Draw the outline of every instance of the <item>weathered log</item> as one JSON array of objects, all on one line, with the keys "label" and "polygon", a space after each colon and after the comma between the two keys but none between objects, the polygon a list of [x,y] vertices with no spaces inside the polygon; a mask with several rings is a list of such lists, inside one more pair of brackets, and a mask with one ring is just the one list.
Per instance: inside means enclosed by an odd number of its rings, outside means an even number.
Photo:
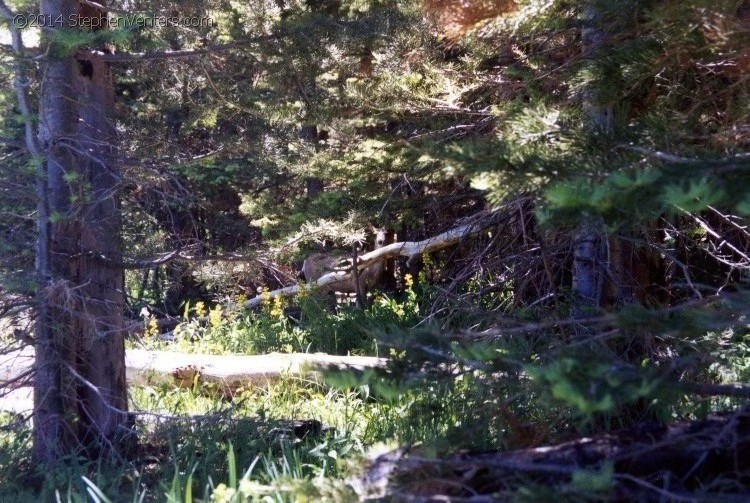
[{"label": "weathered log", "polygon": [[[352,266],[352,260],[345,256],[328,253],[316,253],[305,259],[300,274],[300,278],[308,282],[318,280],[329,272],[341,268],[340,264],[344,261],[342,266],[353,273],[347,279],[341,282],[329,284],[325,287],[319,287],[319,291],[323,293],[331,292],[352,293],[359,295],[364,295],[370,290],[381,283],[385,267],[383,261],[378,261],[360,271],[356,279]],[[376,229],[373,250],[379,250],[387,245],[387,232],[383,229]]]},{"label": "weathered log", "polygon": [[[358,258],[357,269],[360,273],[376,264],[380,264],[388,259],[400,256],[408,257],[410,262],[423,254],[437,251],[455,244],[465,237],[483,230],[497,223],[495,217],[500,214],[499,210],[494,210],[468,223],[442,233],[436,236],[417,242],[396,242],[362,255]],[[256,307],[263,303],[264,299],[292,296],[298,293],[303,289],[310,290],[333,284],[341,284],[351,280],[353,268],[353,259],[343,259],[338,262],[336,270],[321,276],[315,281],[311,281],[302,285],[294,285],[267,292],[245,302],[244,306],[249,309]]]},{"label": "weathered log", "polygon": [[387,360],[383,358],[358,356],[340,356],[321,354],[291,353],[275,353],[263,355],[200,355],[161,351],[129,350],[126,354],[127,381],[132,384],[146,384],[165,383],[185,387],[190,387],[196,384],[209,384],[226,393],[230,393],[240,388],[257,387],[266,387],[275,382],[284,375],[301,375],[311,372],[318,368],[361,369],[384,366]]},{"label": "weathered log", "polygon": [[[125,359],[128,384],[155,385],[163,384],[179,387],[207,386],[225,394],[231,394],[241,388],[267,387],[286,375],[308,375],[322,368],[361,369],[385,366],[387,360],[383,358],[358,356],[339,356],[323,354],[286,353],[275,353],[264,355],[204,355],[162,351],[136,350],[127,350]],[[32,408],[30,396],[26,399],[23,390],[32,383],[28,377],[33,369],[34,359],[34,348],[29,347],[0,356],[0,387],[7,388],[8,393],[0,393],[0,410],[27,411]]]}]

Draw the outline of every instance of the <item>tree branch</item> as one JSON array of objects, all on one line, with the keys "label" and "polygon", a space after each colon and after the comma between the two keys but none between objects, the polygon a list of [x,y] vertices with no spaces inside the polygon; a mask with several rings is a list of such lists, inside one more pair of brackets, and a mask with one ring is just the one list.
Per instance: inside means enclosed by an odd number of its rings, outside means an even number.
[{"label": "tree branch", "polygon": [[113,266],[133,270],[153,268],[173,261],[190,262],[205,262],[209,261],[224,262],[248,262],[259,261],[255,256],[238,254],[193,255],[183,250],[174,250],[150,259],[117,260],[98,252],[88,251],[75,256],[87,256],[92,259]]},{"label": "tree branch", "polygon": [[[361,255],[357,263],[357,271],[361,272],[379,262],[399,256],[408,257],[410,261],[423,254],[433,252],[455,244],[465,237],[482,231],[498,222],[498,215],[505,215],[498,209],[494,209],[475,218],[471,222],[447,231],[428,239],[417,242],[397,242],[371,252]],[[265,293],[245,302],[244,306],[249,309],[260,305],[264,299],[271,298],[293,296],[303,289],[308,290],[318,287],[348,281],[352,276],[354,268],[352,258],[342,258],[336,270],[322,276],[316,281],[311,281],[305,285],[294,285]]]},{"label": "tree branch", "polygon": [[137,62],[153,60],[175,59],[196,57],[229,50],[260,42],[274,40],[278,39],[278,35],[265,35],[223,44],[218,44],[210,45],[204,48],[187,50],[159,51],[136,53],[100,54],[103,60],[110,63]]},{"label": "tree branch", "polygon": [[650,150],[646,148],[633,145],[619,145],[618,148],[643,154],[649,157],[676,164],[681,164],[707,166],[713,167],[730,165],[737,162],[750,162],[750,153],[746,153],[738,154],[717,159],[700,159],[684,157],[669,153],[656,150]]}]

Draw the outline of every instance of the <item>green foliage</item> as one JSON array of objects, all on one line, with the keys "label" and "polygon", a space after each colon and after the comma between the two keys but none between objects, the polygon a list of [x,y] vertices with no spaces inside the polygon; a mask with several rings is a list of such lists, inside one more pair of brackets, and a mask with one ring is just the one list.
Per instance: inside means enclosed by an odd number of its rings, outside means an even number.
[{"label": "green foliage", "polygon": [[127,43],[130,36],[129,30],[124,29],[89,31],[75,28],[76,29],[60,29],[51,31],[50,44],[51,42],[50,56],[60,58],[65,58],[74,55],[79,49],[88,48],[98,48],[102,47],[106,44],[111,44],[121,46]]},{"label": "green foliage", "polygon": [[[664,416],[704,413],[735,405],[731,402],[696,403],[679,400],[658,390],[659,380],[672,373],[665,361],[639,362],[638,366],[590,359],[591,349],[574,355],[553,334],[535,339],[507,336],[495,341],[457,343],[434,329],[408,330],[397,325],[379,333],[379,347],[393,359],[387,374],[372,370],[359,374],[331,374],[324,383],[288,377],[267,389],[243,389],[229,397],[218,395],[214,388],[195,386],[190,389],[147,386],[132,389],[133,410],[143,411],[136,421],[142,444],[160,460],[139,467],[72,462],[69,470],[47,475],[46,495],[59,490],[63,501],[83,501],[88,497],[132,500],[189,501],[194,499],[269,498],[284,501],[327,498],[338,501],[356,501],[346,479],[370,446],[396,439],[405,444],[418,444],[425,455],[438,455],[463,449],[489,450],[526,444],[556,433],[570,431],[571,423],[590,430],[603,418],[617,418],[630,404],[646,401],[665,410]],[[705,379],[718,375],[733,381],[747,379],[749,357],[746,330],[721,333],[709,332],[699,339],[687,339],[698,327],[725,326],[745,300],[740,298],[731,303],[649,317],[645,310],[623,314],[623,325],[630,330],[652,330],[661,323],[685,346],[671,345],[689,360],[688,348],[700,349],[697,355],[713,355],[713,363],[705,366]],[[17,434],[2,436],[0,475],[5,481],[0,496],[12,495],[20,501],[41,482],[19,480],[16,467],[28,462],[28,430],[20,429]],[[572,501],[595,500],[611,493],[613,477],[609,467],[597,472],[577,472],[559,494]],[[315,419],[335,428],[329,435],[296,440],[284,431],[287,419]],[[530,483],[523,485],[518,494],[544,501],[545,488]],[[328,331],[350,329],[346,317],[327,317]],[[399,310],[391,306],[385,312],[392,320],[401,320]],[[188,311],[212,316],[196,303]],[[195,326],[205,337],[213,329]],[[244,318],[237,316],[230,323],[242,326]],[[667,373],[658,377],[654,369],[664,369]],[[385,309],[381,301],[371,311]],[[539,351],[547,351],[540,362]]]},{"label": "green foliage", "polygon": [[[192,353],[217,354],[262,354],[270,352],[326,352],[332,354],[378,354],[377,338],[382,334],[405,329],[419,321],[420,309],[415,291],[409,288],[401,301],[376,292],[372,300],[372,308],[364,311],[345,305],[335,311],[330,308],[334,296],[319,296],[314,292],[300,294],[290,306],[282,297],[267,298],[259,312],[249,312],[240,308],[245,297],[239,297],[237,304],[227,306],[217,305],[208,309],[202,301],[185,305],[184,321],[173,330],[174,340],[168,343],[160,338],[158,325],[154,318],[145,321],[147,333],[141,342],[144,347]],[[289,317],[293,312],[297,319]]]},{"label": "green foliage", "polygon": [[[192,482],[192,492],[214,494],[218,497],[229,497],[239,491],[246,495],[286,494],[312,490],[309,480],[340,476],[343,465],[339,466],[340,461],[361,450],[363,443],[369,441],[361,436],[366,429],[361,423],[363,411],[369,407],[356,393],[326,388],[319,384],[290,377],[264,392],[260,390],[246,390],[235,395],[228,410],[224,404],[216,408],[216,399],[206,400],[188,390],[162,390],[171,396],[137,395],[136,400],[147,399],[140,406],[155,411],[163,410],[210,413],[207,419],[213,426],[185,439],[183,428],[191,428],[190,421],[154,431],[152,442],[168,442],[173,446],[172,457],[175,467],[174,481],[169,492],[180,502]],[[300,441],[284,432],[288,418],[316,419],[335,427],[335,433],[329,436],[313,436]],[[174,409],[172,403],[176,399],[187,408]],[[183,473],[176,467],[194,466],[189,473]],[[169,477],[170,469],[164,465],[164,476]]]},{"label": "green foliage", "polygon": [[76,29],[71,29],[67,30],[56,30],[52,32],[52,48],[54,48],[53,56],[60,58],[65,58],[69,57],[82,47],[93,46],[97,38],[97,34],[93,32],[83,31]]},{"label": "green foliage", "polygon": [[549,388],[553,397],[575,408],[580,414],[589,418],[598,413],[615,413],[620,405],[634,402],[642,398],[651,396],[658,385],[654,379],[634,368],[617,368],[605,361],[590,362],[578,356],[558,358],[546,366],[526,368],[527,372],[543,386]]}]

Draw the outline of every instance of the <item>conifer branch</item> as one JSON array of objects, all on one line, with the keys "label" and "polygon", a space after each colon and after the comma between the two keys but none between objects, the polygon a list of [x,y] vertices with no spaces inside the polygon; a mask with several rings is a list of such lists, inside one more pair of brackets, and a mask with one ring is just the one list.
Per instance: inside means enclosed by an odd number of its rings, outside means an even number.
[{"label": "conifer branch", "polygon": [[264,35],[236,41],[224,44],[213,44],[200,49],[159,51],[134,53],[101,54],[102,59],[110,63],[135,62],[155,60],[162,60],[188,58],[206,55],[229,50],[264,41],[276,40],[278,35]]}]

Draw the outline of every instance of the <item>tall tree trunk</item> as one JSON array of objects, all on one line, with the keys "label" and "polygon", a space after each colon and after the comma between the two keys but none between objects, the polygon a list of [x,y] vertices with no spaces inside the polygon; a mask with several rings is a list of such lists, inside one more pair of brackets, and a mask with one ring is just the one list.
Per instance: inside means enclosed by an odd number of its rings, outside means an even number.
[{"label": "tall tree trunk", "polygon": [[595,315],[602,299],[605,263],[604,262],[605,254],[603,249],[606,244],[606,237],[602,226],[597,220],[587,217],[578,226],[574,234],[574,252],[572,283],[572,290],[574,294],[573,315],[579,318],[583,318]]},{"label": "tall tree trunk", "polygon": [[[51,217],[49,237],[40,233],[39,264],[49,263],[48,271],[40,270],[43,282],[39,293],[40,315],[37,326],[36,354],[34,452],[37,462],[54,463],[61,456],[82,449],[92,455],[118,450],[127,430],[127,390],[125,377],[123,320],[124,298],[120,238],[120,208],[116,197],[119,183],[114,122],[114,98],[110,68],[96,53],[81,50],[74,56],[60,54],[53,40],[44,66],[40,108],[40,140],[46,155],[47,204]],[[69,19],[77,10],[73,0],[42,0],[41,11],[46,19]]]},{"label": "tall tree trunk", "polygon": [[[593,217],[584,217],[574,234],[574,245],[572,289],[574,296],[573,315],[580,318],[593,315],[600,306],[602,300],[607,258],[606,250],[607,240],[603,222]],[[599,102],[594,90],[590,89],[585,92],[582,105],[591,129],[609,133],[612,129],[613,115],[613,105]],[[601,16],[595,0],[584,10],[584,25],[582,37],[586,50],[591,58],[606,40],[601,23]]]},{"label": "tall tree trunk", "polygon": [[[651,285],[665,282],[662,260],[651,251],[637,245],[638,231],[634,229],[624,229],[608,237],[603,222],[586,217],[575,233],[573,288],[577,300],[574,310],[575,316],[584,317],[605,303],[610,305],[637,302],[646,304],[655,300],[648,293]],[[582,39],[590,58],[596,57],[595,53],[609,43],[608,34],[604,25],[603,4],[598,0],[590,0],[584,11]],[[607,135],[613,131],[615,117],[613,103],[603,103],[592,88],[584,93],[583,108],[590,128]],[[642,239],[649,236],[641,235]]]}]

